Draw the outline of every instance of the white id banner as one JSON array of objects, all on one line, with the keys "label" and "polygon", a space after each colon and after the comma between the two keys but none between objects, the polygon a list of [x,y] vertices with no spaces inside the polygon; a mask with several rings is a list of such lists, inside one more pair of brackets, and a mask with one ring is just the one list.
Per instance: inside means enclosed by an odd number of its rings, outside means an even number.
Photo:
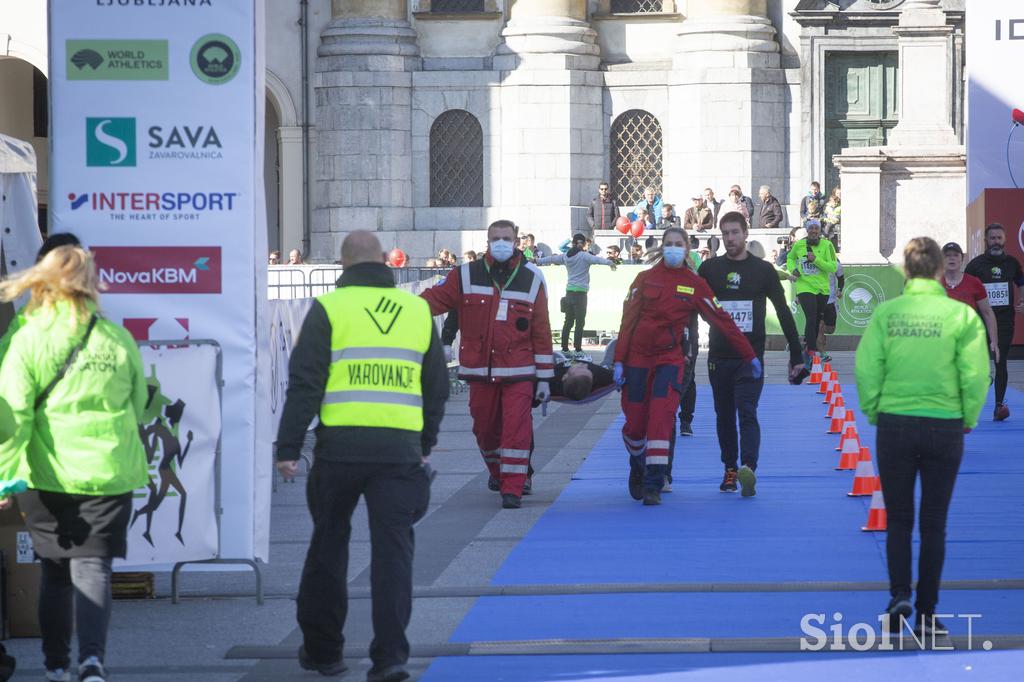
[{"label": "white id banner", "polygon": [[219,388],[218,349],[213,345],[156,346],[140,346],[148,390],[148,399],[140,429],[149,467],[149,485],[134,494],[127,556],[121,564],[133,566],[215,558],[218,551],[216,508],[217,457],[221,434],[221,400]]},{"label": "white id banner", "polygon": [[[123,323],[138,340],[212,339],[222,348],[225,409],[223,417],[222,469],[229,473],[219,491],[221,512],[218,556],[222,558],[268,558],[270,443],[267,437],[258,437],[257,355],[266,334],[256,326],[264,311],[266,238],[261,149],[264,96],[260,30],[262,2],[251,0],[199,0],[183,2],[144,0],[49,0],[51,115],[51,232],[74,231],[95,256],[101,281],[107,286],[101,304],[108,318]],[[162,562],[181,560],[191,553],[171,533]],[[135,521],[129,550],[133,556],[153,550],[139,535]],[[182,368],[187,376],[202,371]]]}]

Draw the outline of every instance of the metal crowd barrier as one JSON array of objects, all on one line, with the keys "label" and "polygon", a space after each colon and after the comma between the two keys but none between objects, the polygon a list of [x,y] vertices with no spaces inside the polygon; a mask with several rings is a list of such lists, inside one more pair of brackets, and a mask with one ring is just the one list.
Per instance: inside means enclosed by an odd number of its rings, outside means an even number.
[{"label": "metal crowd barrier", "polygon": [[[268,300],[279,300],[309,298],[321,295],[333,290],[342,273],[342,267],[338,265],[327,265],[323,266],[268,266]],[[442,276],[450,272],[449,268],[404,267],[392,269],[397,284],[406,284],[426,280],[436,276]]]}]

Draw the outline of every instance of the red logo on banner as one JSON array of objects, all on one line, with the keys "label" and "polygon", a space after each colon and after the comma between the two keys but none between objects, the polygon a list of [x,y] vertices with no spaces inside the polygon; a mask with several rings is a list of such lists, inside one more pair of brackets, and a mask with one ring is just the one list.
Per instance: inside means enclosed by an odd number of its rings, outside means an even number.
[{"label": "red logo on banner", "polygon": [[[136,341],[181,340],[188,340],[190,336],[190,318],[123,318],[122,323]],[[173,345],[169,348],[183,347]]]},{"label": "red logo on banner", "polygon": [[92,247],[100,281],[106,287],[105,292],[115,294],[221,294],[221,247],[206,247]]}]

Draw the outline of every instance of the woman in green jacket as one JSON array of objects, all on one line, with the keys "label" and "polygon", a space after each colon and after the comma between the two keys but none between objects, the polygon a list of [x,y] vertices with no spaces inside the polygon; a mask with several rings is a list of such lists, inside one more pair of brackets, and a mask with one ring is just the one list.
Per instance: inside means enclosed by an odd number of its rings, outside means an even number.
[{"label": "woman in green jacket", "polygon": [[0,283],[0,300],[11,301],[27,291],[30,295],[21,327],[13,334],[0,370],[0,397],[10,405],[14,420],[14,435],[0,446],[0,479],[25,479],[30,489],[17,498],[42,566],[40,598],[40,626],[48,680],[68,680],[73,616],[78,628],[79,680],[105,681],[103,661],[111,604],[111,562],[114,557],[124,557],[133,490],[145,486],[148,479],[146,457],[138,432],[138,418],[145,406],[147,392],[139,350],[125,329],[99,316],[97,277],[92,257],[80,247],[62,246],[22,273]]},{"label": "woman in green jacket", "polygon": [[911,553],[915,480],[920,472],[921,484],[919,573],[917,586],[915,630],[925,634],[945,634],[945,627],[935,617],[945,546],[945,529],[948,509],[963,452],[964,435],[976,425],[989,385],[986,333],[979,316],[968,306],[947,296],[940,279],[944,264],[938,244],[930,238],[915,238],[904,249],[904,267],[908,280],[903,295],[877,306],[856,352],[856,378],[861,410],[871,424],[877,424],[876,452],[888,522],[886,549],[891,596],[887,609],[890,630],[897,631],[911,612]]}]

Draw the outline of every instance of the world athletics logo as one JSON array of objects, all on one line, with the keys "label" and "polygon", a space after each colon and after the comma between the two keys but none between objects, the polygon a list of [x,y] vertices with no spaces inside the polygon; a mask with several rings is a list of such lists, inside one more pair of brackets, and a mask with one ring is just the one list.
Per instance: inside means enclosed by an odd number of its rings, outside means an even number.
[{"label": "world athletics logo", "polygon": [[837,310],[841,319],[852,327],[863,328],[867,326],[874,311],[878,305],[886,300],[884,289],[875,278],[864,274],[853,274],[845,278],[846,295],[837,302]]}]

